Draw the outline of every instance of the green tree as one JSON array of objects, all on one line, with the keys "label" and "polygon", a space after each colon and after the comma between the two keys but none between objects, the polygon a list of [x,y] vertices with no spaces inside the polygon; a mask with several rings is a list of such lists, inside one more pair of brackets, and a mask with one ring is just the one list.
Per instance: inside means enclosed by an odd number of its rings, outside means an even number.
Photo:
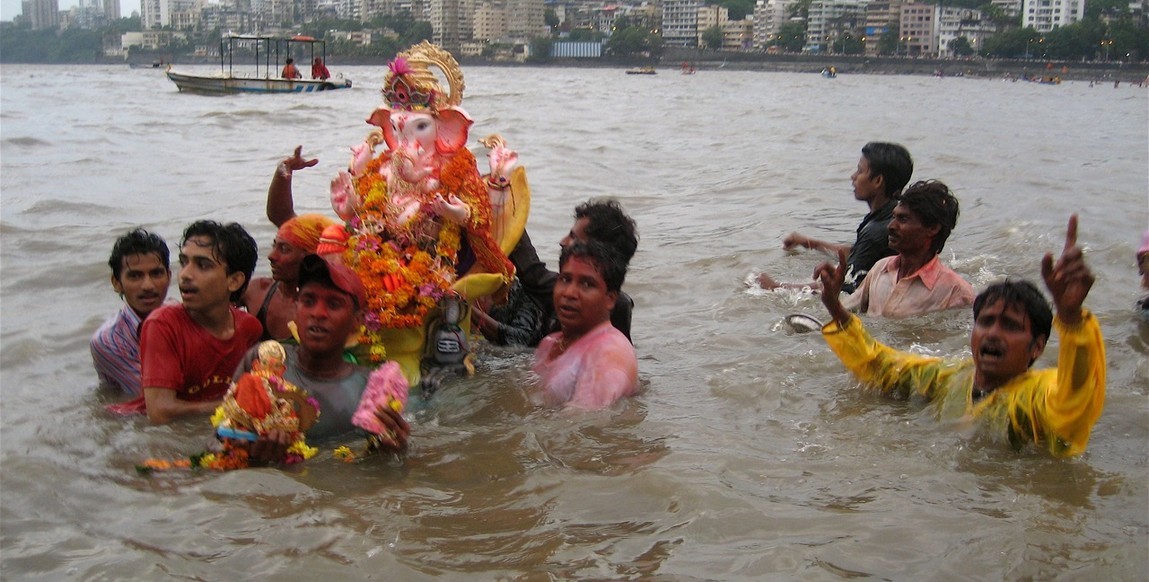
[{"label": "green tree", "polygon": [[899,53],[900,49],[900,31],[898,23],[892,22],[887,29],[879,38],[878,45],[878,54],[884,56],[895,55]]},{"label": "green tree", "polygon": [[532,62],[540,63],[549,61],[553,44],[553,40],[549,38],[539,37],[530,39],[530,55],[527,59]]},{"label": "green tree", "polygon": [[553,33],[557,29],[560,23],[557,15],[554,9],[547,7],[544,13],[544,22]]},{"label": "green tree", "polygon": [[645,29],[638,27],[628,27],[612,34],[605,47],[608,53],[618,56],[656,56],[661,53],[662,39]]},{"label": "green tree", "polygon": [[710,27],[703,31],[702,36],[703,44],[708,48],[715,50],[720,50],[723,46],[724,37],[722,28],[716,25]]},{"label": "green tree", "polygon": [[838,54],[853,55],[862,54],[864,51],[864,44],[860,37],[851,32],[845,32],[834,40],[831,45],[831,52]]},{"label": "green tree", "polygon": [[805,45],[806,41],[806,26],[804,22],[788,21],[781,26],[777,37],[773,40],[772,45],[778,47],[785,52],[800,52]]},{"label": "green tree", "polygon": [[728,18],[733,21],[743,20],[748,15],[753,15],[754,6],[753,2],[746,0],[721,0],[720,5],[728,10]]},{"label": "green tree", "polygon": [[947,48],[954,56],[961,57],[967,57],[976,54],[967,37],[962,36],[953,39],[947,44]]},{"label": "green tree", "polygon": [[788,17],[793,18],[800,18],[803,22],[807,22],[809,17],[809,10],[812,0],[799,0],[788,8]]}]

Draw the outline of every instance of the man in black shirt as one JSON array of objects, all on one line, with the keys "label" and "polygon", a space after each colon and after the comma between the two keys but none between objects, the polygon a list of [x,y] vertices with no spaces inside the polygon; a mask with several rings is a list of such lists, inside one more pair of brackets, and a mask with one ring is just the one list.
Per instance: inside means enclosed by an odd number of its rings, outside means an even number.
[{"label": "man in black shirt", "polygon": [[[824,252],[835,257],[840,249],[847,252],[847,278],[842,290],[851,294],[875,262],[894,253],[888,246],[887,229],[900,191],[909,182],[913,168],[912,158],[906,148],[898,144],[879,142],[870,142],[864,146],[855,172],[851,177],[855,199],[868,203],[870,211],[858,227],[856,240],[853,245],[838,244],[816,239],[792,231],[783,241],[783,249],[788,250],[804,247]],[[758,283],[764,289],[811,287],[816,291],[822,288],[817,281],[799,284],[778,282],[765,273],[758,275]]]}]

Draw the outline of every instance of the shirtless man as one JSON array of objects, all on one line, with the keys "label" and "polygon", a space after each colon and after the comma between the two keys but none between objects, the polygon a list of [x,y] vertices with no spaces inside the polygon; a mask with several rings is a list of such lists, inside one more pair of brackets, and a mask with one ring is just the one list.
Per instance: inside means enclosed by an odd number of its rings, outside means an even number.
[{"label": "shirtless man", "polygon": [[626,269],[620,257],[604,244],[593,242],[575,242],[564,248],[560,258],[560,273],[555,283],[553,297],[554,307],[561,329],[543,339],[536,350],[533,370],[541,377],[542,389],[541,397],[546,404],[585,409],[600,409],[608,407],[621,398],[632,395],[637,391],[637,361],[634,348],[623,334],[610,323],[610,316],[626,274]]},{"label": "shirtless man", "polygon": [[279,340],[290,339],[292,335],[288,324],[294,320],[298,276],[300,263],[305,256],[315,253],[323,229],[335,222],[331,219],[317,214],[305,214],[292,217],[280,226],[268,257],[272,273],[272,278],[263,277],[254,279],[248,287],[243,300],[248,312],[254,315],[264,327],[263,340],[275,339]]}]

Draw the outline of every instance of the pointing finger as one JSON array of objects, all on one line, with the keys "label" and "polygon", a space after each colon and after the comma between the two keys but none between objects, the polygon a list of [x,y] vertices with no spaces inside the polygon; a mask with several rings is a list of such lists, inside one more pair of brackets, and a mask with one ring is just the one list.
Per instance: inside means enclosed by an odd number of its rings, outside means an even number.
[{"label": "pointing finger", "polygon": [[1077,242],[1077,236],[1078,218],[1077,214],[1072,214],[1069,220],[1067,228],[1066,240],[1064,249],[1067,251],[1076,246]]}]

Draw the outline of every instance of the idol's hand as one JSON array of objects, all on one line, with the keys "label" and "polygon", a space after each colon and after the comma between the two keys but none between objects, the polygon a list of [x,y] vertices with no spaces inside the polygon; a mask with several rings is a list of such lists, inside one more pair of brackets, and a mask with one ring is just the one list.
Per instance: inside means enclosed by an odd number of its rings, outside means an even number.
[{"label": "idol's hand", "polygon": [[470,210],[468,206],[459,199],[456,195],[452,193],[445,200],[441,194],[436,194],[433,200],[431,201],[432,209],[436,214],[445,218],[457,224],[464,224],[470,215]]}]

